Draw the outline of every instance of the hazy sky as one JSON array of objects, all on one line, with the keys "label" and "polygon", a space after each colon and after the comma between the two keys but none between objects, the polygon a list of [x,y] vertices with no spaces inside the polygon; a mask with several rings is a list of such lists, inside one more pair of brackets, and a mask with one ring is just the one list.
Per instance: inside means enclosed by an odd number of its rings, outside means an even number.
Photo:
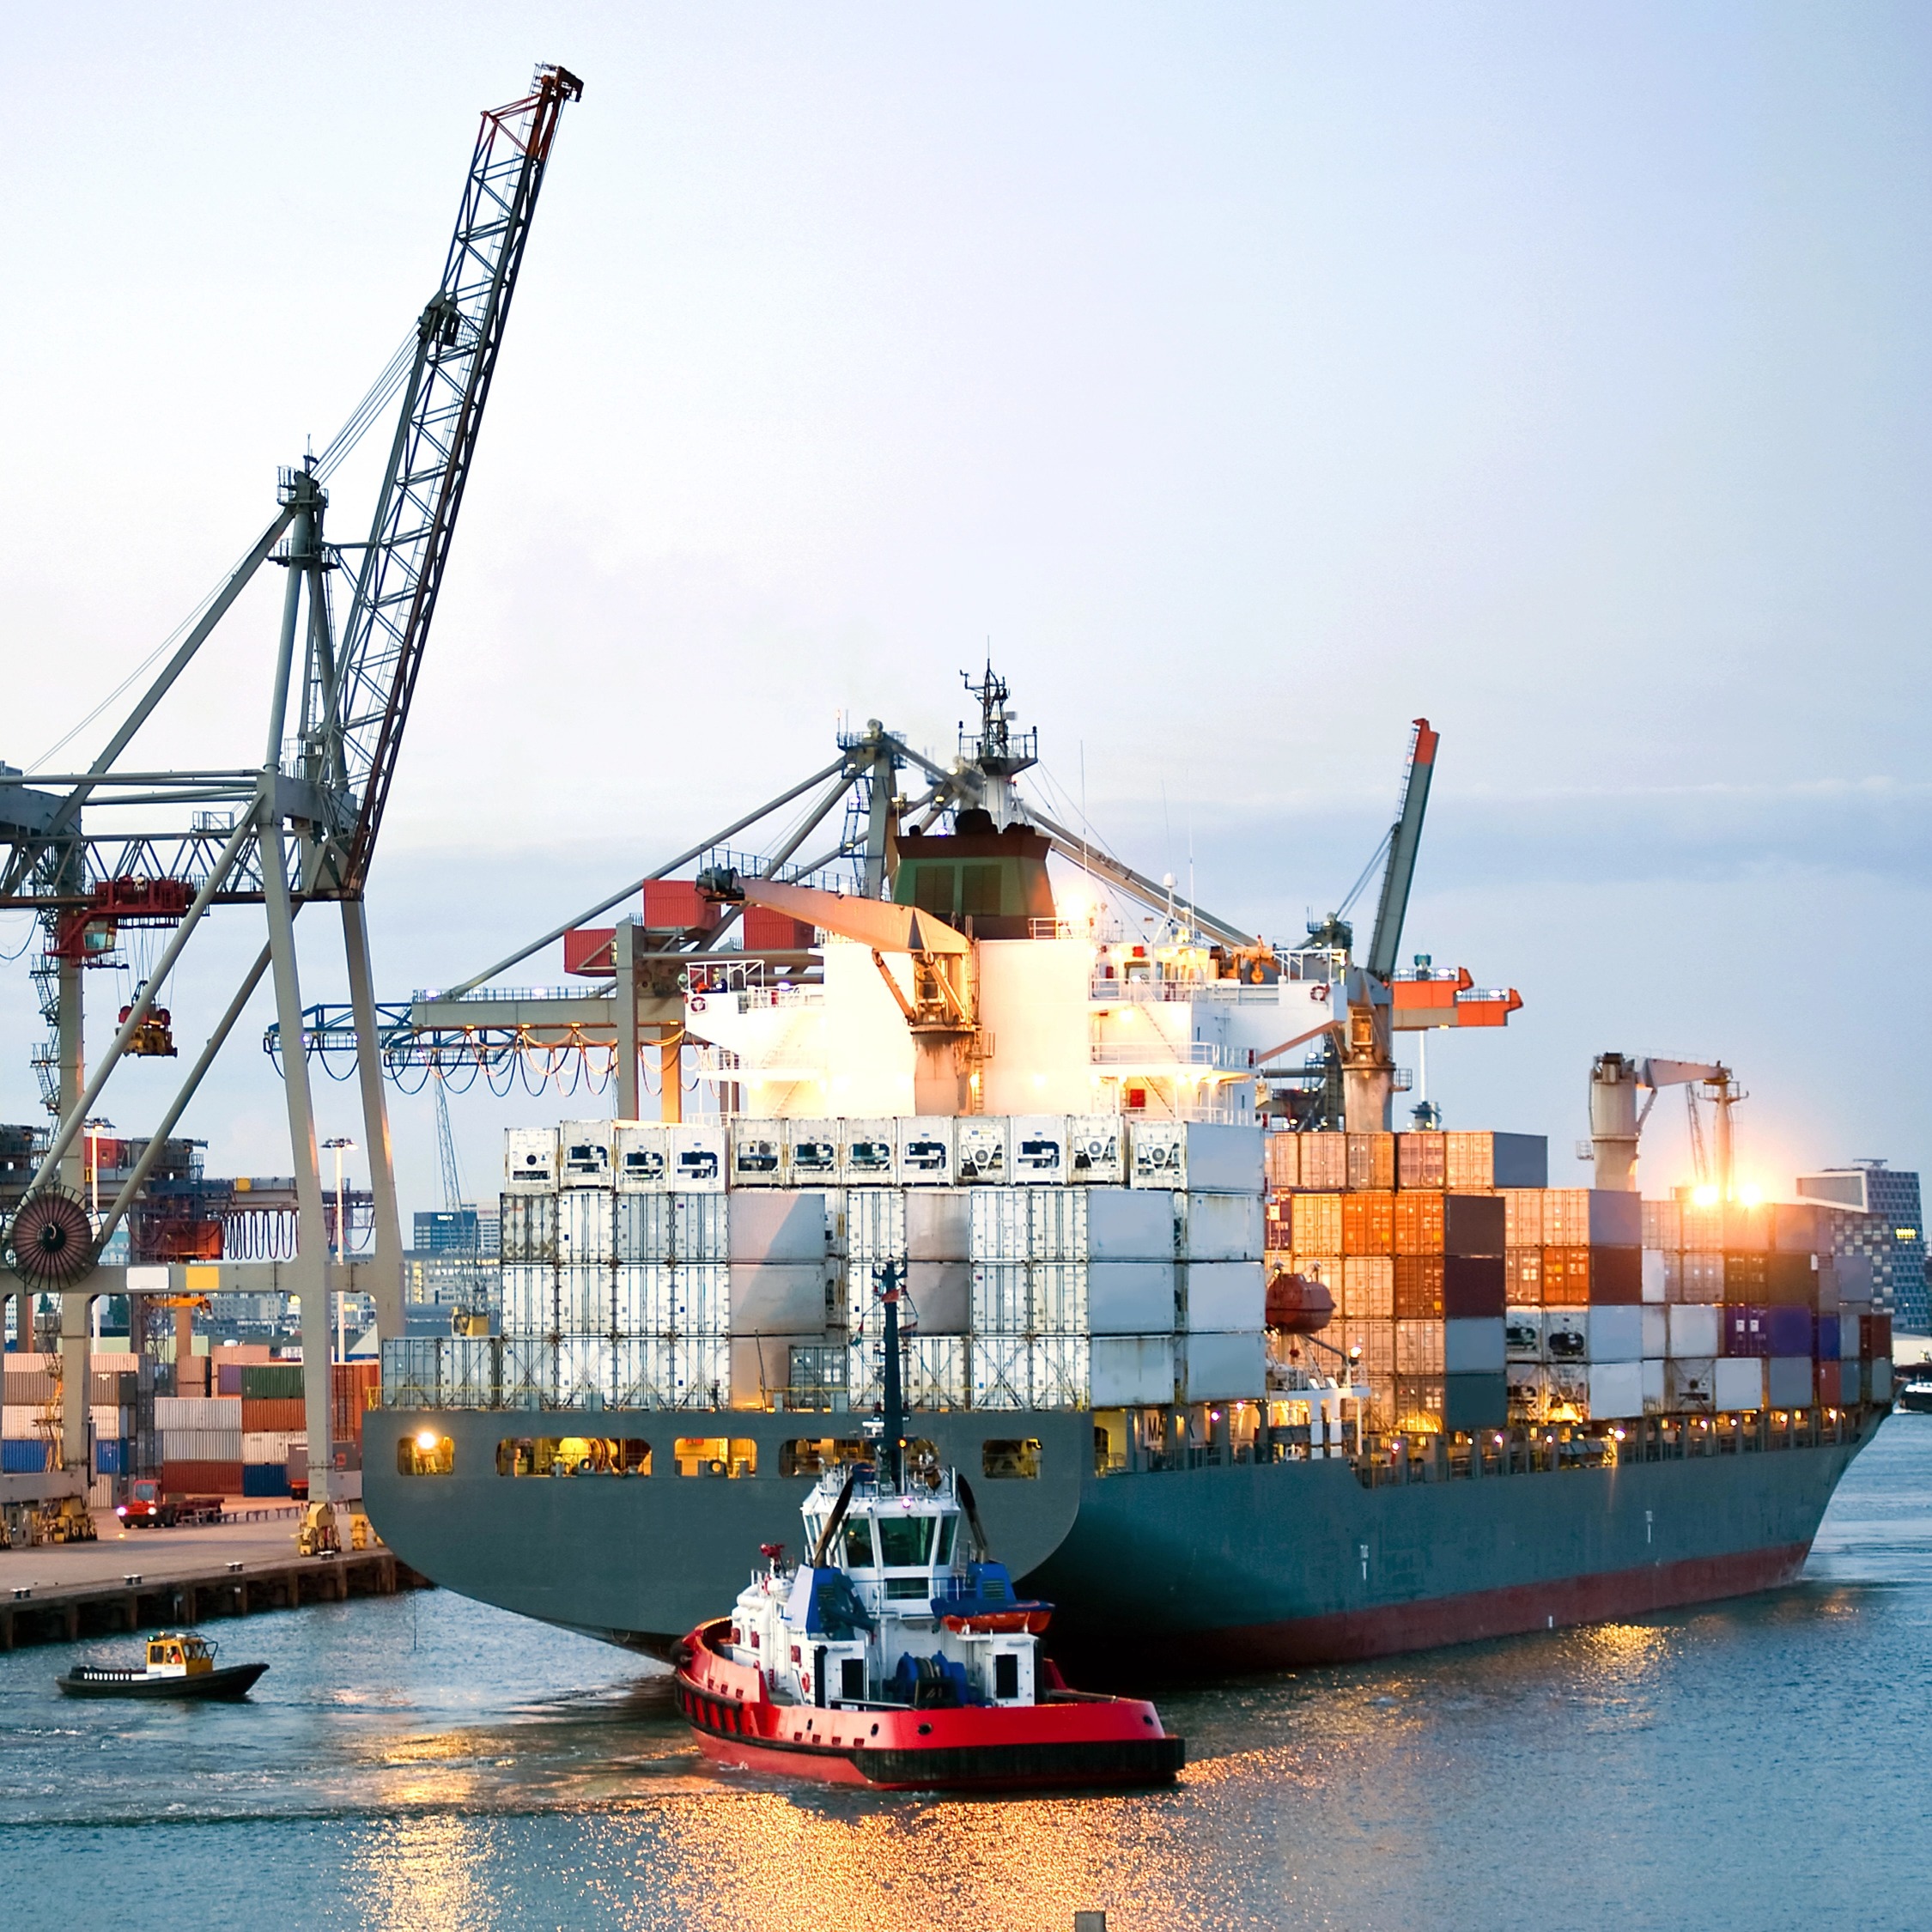
[{"label": "hazy sky", "polygon": [[[1526,997],[1509,1033],[1440,1041],[1431,1076],[1451,1122],[1545,1132],[1568,1180],[1589,1054],[1607,1048],[1728,1060],[1751,1090],[1740,1142],[1765,1179],[1860,1154],[1931,1160],[1923,1074],[1932,1026],[1915,987],[1932,937],[1925,860],[1932,13],[1916,6],[1696,5],[327,7],[6,9],[12,77],[0,313],[2,758],[33,765],[169,631],[267,520],[276,467],[331,437],[435,285],[479,108],[515,97],[537,58],[564,61],[586,82],[559,136],[395,787],[371,898],[384,993],[456,981],[825,760],[840,711],[951,745],[960,670],[993,648],[1059,782],[1145,870],[1194,870],[1204,903],[1284,938],[1346,891],[1393,808],[1408,720],[1427,714],[1444,739],[1407,942]],[[261,584],[137,748],[143,763],[258,761],[279,581]],[[286,1171],[279,1091],[250,1024],[189,1121],[221,1171]],[[185,1046],[204,1038],[259,922],[236,911],[184,969],[171,1001]],[[0,1119],[33,1117],[26,959],[0,971]],[[457,1111],[472,1182],[490,1191],[500,1125],[568,1109],[470,1098]],[[434,1205],[434,1150],[421,1101],[396,1106],[405,1206]],[[132,1067],[106,1107],[130,1131],[159,1111],[173,1066]],[[332,915],[304,916],[310,997],[337,991]],[[1681,1110],[1654,1123],[1648,1183],[1681,1179]],[[368,466],[341,477],[333,533],[361,533]],[[356,1131],[344,1088],[325,1092],[323,1132]]]}]

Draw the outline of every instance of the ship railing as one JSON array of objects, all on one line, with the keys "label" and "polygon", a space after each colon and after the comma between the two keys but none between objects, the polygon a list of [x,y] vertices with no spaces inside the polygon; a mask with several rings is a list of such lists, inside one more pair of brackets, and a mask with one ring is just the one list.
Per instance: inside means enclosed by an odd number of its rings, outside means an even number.
[{"label": "ship railing", "polygon": [[1234,980],[1176,979],[1139,976],[1126,979],[1097,975],[1090,983],[1090,1000],[1103,1004],[1137,1005],[1182,1004],[1204,1000],[1224,1004],[1277,1005],[1280,998],[1274,985],[1256,986]]}]

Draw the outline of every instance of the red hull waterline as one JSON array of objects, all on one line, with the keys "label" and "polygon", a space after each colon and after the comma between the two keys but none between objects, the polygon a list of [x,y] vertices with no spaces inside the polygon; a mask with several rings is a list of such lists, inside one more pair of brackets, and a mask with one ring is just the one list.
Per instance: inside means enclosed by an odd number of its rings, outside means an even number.
[{"label": "red hull waterline", "polygon": [[1017,1791],[1054,1788],[1129,1787],[1170,1783],[1185,1765],[1184,1742],[1165,1733],[1152,1706],[1139,1699],[1062,1692],[1043,1704],[1026,1706],[902,1709],[895,1707],[781,1705],[769,1698],[760,1671],[733,1663],[714,1646],[727,1624],[702,1625],[685,1640],[675,1679],[679,1704],[704,1754],[721,1766],[818,1782],[890,1790]]},{"label": "red hull waterline", "polygon": [[[1206,1659],[1219,1668],[1236,1671],[1294,1668],[1363,1660],[1544,1630],[1617,1620],[1784,1587],[1796,1579],[1809,1553],[1810,1541],[1582,1576],[1272,1624],[1188,1631],[1190,1668]],[[1073,1651],[1116,1664],[1129,1656],[1143,1668],[1159,1647],[1142,1641],[1127,1654],[1074,1643]]]}]

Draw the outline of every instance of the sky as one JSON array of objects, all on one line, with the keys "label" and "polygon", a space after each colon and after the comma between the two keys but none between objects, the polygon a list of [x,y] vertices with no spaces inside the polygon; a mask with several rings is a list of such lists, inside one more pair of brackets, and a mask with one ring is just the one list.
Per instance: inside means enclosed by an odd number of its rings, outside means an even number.
[{"label": "sky", "polygon": [[[271,513],[276,469],[328,442],[435,287],[480,108],[516,98],[539,58],[579,73],[536,221],[372,878],[369,913],[381,995],[459,981],[826,762],[841,715],[950,751],[970,668],[992,653],[1058,787],[1143,871],[1193,876],[1203,904],[1285,940],[1340,901],[1394,812],[1410,720],[1427,715],[1443,739],[1404,945],[1524,996],[1507,1033],[1435,1039],[1428,1077],[1449,1123],[1549,1134],[1553,1181],[1576,1180],[1589,1058],[1605,1049],[1726,1060],[1741,1077],[1741,1160],[1765,1185],[1848,1157],[1932,1160],[1923,1076],[1932,1018],[1909,990],[1932,939],[1925,835],[1932,191],[1932,15],[1909,4],[762,6],[758,5],[6,9],[15,90],[0,220],[13,270],[0,279],[1,760],[50,771],[92,757],[115,714],[70,735],[218,580]],[[280,586],[264,574],[135,748],[144,768],[258,762]],[[289,1170],[280,1083],[258,1047],[264,998],[188,1116],[215,1172]],[[184,1044],[198,1046],[259,939],[258,914],[238,908],[191,948],[169,1001]],[[477,1093],[452,1102],[469,1186],[490,1193],[502,1126],[600,1104]],[[26,957],[0,966],[0,1119],[36,1118]],[[428,1103],[395,1097],[404,1208],[440,1199]],[[126,1068],[102,1109],[137,1133],[163,1106],[174,1063]],[[303,916],[306,997],[340,997],[338,927],[326,908]],[[1645,1130],[1647,1188],[1686,1178],[1682,1109],[1671,1103]],[[338,538],[368,517],[375,436],[332,486]],[[349,1087],[323,1087],[320,1132],[361,1137]],[[94,975],[96,1047],[125,987]],[[31,941],[20,915],[0,915],[0,955]],[[560,979],[556,948],[513,976]]]}]

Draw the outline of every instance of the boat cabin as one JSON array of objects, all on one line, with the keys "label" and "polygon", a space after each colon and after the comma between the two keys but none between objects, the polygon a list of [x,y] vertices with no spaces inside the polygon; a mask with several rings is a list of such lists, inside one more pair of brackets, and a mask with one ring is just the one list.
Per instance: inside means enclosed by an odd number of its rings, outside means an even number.
[{"label": "boat cabin", "polygon": [[149,1640],[147,1646],[147,1675],[185,1676],[204,1674],[215,1668],[212,1647],[201,1637],[179,1632],[161,1632]]},{"label": "boat cabin", "polygon": [[732,1620],[727,1653],[734,1662],[759,1669],[774,1699],[831,1708],[951,1708],[1035,1704],[1039,1688],[1036,1637],[1051,1614],[1046,1605],[1018,1602],[1005,1567],[987,1557],[958,1492],[955,1473],[930,1468],[896,1490],[864,1466],[827,1473],[802,1507],[809,1560],[787,1567],[777,1550],[739,1599]]}]

